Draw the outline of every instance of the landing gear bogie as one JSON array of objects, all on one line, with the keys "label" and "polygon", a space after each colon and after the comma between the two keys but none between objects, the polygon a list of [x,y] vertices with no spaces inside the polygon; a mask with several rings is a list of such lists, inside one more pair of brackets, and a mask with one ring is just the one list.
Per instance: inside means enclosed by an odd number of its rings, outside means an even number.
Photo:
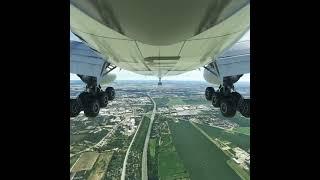
[{"label": "landing gear bogie", "polygon": [[250,99],[245,99],[237,92],[222,86],[220,86],[220,88],[216,91],[211,87],[207,87],[205,92],[205,96],[207,100],[211,100],[213,107],[218,108],[220,108],[221,114],[225,117],[232,117],[236,114],[237,110],[245,117],[250,118]]},{"label": "landing gear bogie", "polygon": [[107,106],[109,100],[113,100],[115,97],[115,91],[113,87],[110,87],[106,88],[106,91],[101,90],[101,89],[100,85],[99,87],[95,87],[81,93],[77,98],[78,99],[70,99],[70,117],[76,117],[83,109],[85,116],[90,117],[95,117],[99,114],[100,108],[108,107]]}]

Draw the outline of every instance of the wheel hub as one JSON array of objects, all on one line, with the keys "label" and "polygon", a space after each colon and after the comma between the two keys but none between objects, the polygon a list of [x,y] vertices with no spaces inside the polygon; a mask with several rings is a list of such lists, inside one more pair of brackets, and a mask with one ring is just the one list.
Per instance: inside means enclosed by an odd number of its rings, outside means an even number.
[{"label": "wheel hub", "polygon": [[243,106],[243,112],[246,113],[248,112],[248,106],[249,105],[245,104]]},{"label": "wheel hub", "polygon": [[213,103],[216,103],[217,102],[217,98],[218,97],[214,96],[212,98]]},{"label": "wheel hub", "polygon": [[227,111],[227,104],[226,103],[222,103],[221,106],[221,111],[224,113],[228,112]]},{"label": "wheel hub", "polygon": [[95,113],[98,112],[99,108],[97,104],[94,104],[93,106],[93,110]]}]

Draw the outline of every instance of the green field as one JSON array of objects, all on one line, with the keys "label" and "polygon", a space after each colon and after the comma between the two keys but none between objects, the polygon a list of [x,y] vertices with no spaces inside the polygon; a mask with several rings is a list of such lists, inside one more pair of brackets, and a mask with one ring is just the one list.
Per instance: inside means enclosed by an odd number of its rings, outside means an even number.
[{"label": "green field", "polygon": [[99,180],[103,178],[105,174],[106,170],[107,172],[108,165],[112,157],[113,153],[113,151],[106,151],[108,152],[101,153],[96,161],[96,162],[92,168],[91,172],[88,178],[88,180]]},{"label": "green field", "polygon": [[166,104],[171,107],[175,105],[182,105],[186,103],[180,98],[172,97],[173,98],[169,98],[169,102]]},{"label": "green field", "polygon": [[156,139],[152,138],[149,139],[149,143],[148,146],[149,144],[149,149],[148,149],[150,153],[151,157],[151,158],[155,158],[155,153],[156,143],[157,143]]},{"label": "green field", "polygon": [[144,144],[146,137],[146,136],[150,122],[150,118],[149,118],[145,116],[144,116],[142,120],[141,124],[139,128],[134,141],[131,148],[132,148],[132,151],[136,151],[141,152],[143,151]]},{"label": "green field", "polygon": [[120,179],[121,175],[121,170],[123,163],[125,157],[126,151],[114,151],[110,161],[109,162],[107,170],[106,169],[104,179],[107,180],[111,180]]},{"label": "green field", "polygon": [[240,127],[233,130],[236,131],[237,131],[237,132],[245,134],[250,136],[250,127]]},{"label": "green field", "polygon": [[172,142],[170,134],[164,134],[162,140],[162,144],[161,144],[158,156],[159,159],[158,164],[158,169],[159,179],[162,180],[186,179],[189,179],[189,175],[183,163],[179,157]]},{"label": "green field", "polygon": [[150,138],[148,146],[147,162],[148,170],[148,179],[151,180],[158,180],[158,152],[159,148],[158,143],[158,138]]},{"label": "green field", "polygon": [[76,155],[74,155],[74,156],[70,158],[70,169],[73,165],[77,160],[80,156],[80,154]]},{"label": "green field", "polygon": [[72,167],[71,172],[76,172],[84,170],[90,170],[93,166],[96,161],[97,157],[98,159],[99,154],[95,152],[86,152],[82,154],[81,153],[80,159],[76,161],[76,164]]},{"label": "green field", "polygon": [[190,175],[191,179],[198,180],[227,179],[240,179],[240,178],[231,167],[227,164],[227,160],[230,158],[224,154],[218,147],[211,142],[194,127],[189,122],[183,121],[176,123],[172,121],[169,121],[169,125],[171,130],[174,144],[177,151],[184,164]]},{"label": "green field", "polygon": [[197,99],[188,99],[182,100],[186,103],[184,104],[191,105],[200,105],[211,104],[211,102],[201,98]]},{"label": "green field", "polygon": [[86,136],[86,134],[80,134],[78,135],[70,135],[70,144],[76,143],[82,141]]},{"label": "green field", "polygon": [[247,151],[250,147],[250,136],[232,131],[232,133],[226,131],[222,129],[209,126],[205,125],[197,124],[199,128],[200,127],[203,130],[212,138],[218,138],[221,140],[232,142],[231,147],[239,147]]},{"label": "green field", "polygon": [[142,120],[136,135],[129,154],[127,162],[128,162],[126,168],[127,169],[126,173],[126,177],[129,179],[141,179],[141,166],[143,150],[146,137],[146,136],[150,122],[150,118],[144,116]]}]

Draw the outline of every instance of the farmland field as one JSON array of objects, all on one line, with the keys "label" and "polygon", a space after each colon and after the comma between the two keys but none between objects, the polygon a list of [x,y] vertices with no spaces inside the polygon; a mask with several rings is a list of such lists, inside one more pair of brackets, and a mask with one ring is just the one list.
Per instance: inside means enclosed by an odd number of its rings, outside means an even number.
[{"label": "farmland field", "polygon": [[99,180],[103,178],[105,173],[107,170],[108,165],[112,157],[113,153],[113,151],[108,151],[110,152],[105,152],[100,154],[96,162],[92,168],[90,175],[88,179],[91,180]]},{"label": "farmland field", "polygon": [[155,154],[156,144],[157,143],[156,139],[152,138],[150,138],[149,143],[149,148],[150,154],[152,158],[155,158]]},{"label": "farmland field", "polygon": [[73,167],[72,166],[71,172],[76,172],[84,170],[90,170],[94,164],[99,155],[98,153],[94,152],[87,152],[83,153],[80,157],[80,158]]},{"label": "farmland field", "polygon": [[175,105],[182,105],[186,103],[180,98],[170,98],[168,104],[167,105],[171,107]]},{"label": "farmland field", "polygon": [[76,155],[70,158],[70,167],[72,167],[75,162],[76,162],[80,155],[79,153],[78,155]]},{"label": "farmland field", "polygon": [[236,128],[235,131],[245,134],[250,136],[250,127],[238,127],[240,128]]},{"label": "farmland field", "polygon": [[133,143],[132,144],[130,152],[128,156],[127,164],[126,169],[126,177],[129,179],[141,179],[141,175],[142,173],[141,168],[142,170],[142,163],[141,165],[142,160],[143,150],[146,137],[146,136],[150,122],[150,118],[144,116],[138,130]]},{"label": "farmland field", "polygon": [[240,179],[240,178],[231,167],[227,164],[227,160],[230,158],[224,154],[218,147],[211,142],[187,121],[179,121],[179,124],[172,121],[168,121],[172,135],[174,144],[179,156],[182,160],[184,164],[190,175],[191,179],[199,180],[226,179]]},{"label": "farmland field", "polygon": [[211,104],[211,102],[204,99],[199,99],[201,98],[197,99],[188,99],[182,100],[186,103],[184,104],[191,105],[200,105],[207,104]]},{"label": "farmland field", "polygon": [[86,135],[84,134],[81,134],[77,135],[70,135],[70,144],[71,144],[79,142],[84,139]]},{"label": "farmland field", "polygon": [[176,151],[171,139],[170,134],[165,134],[163,139],[162,137],[163,142],[160,147],[159,154],[158,153],[159,159],[158,163],[159,171],[159,176],[161,180],[185,179],[189,179],[189,175],[183,163],[179,157]]},{"label": "farmland field", "polygon": [[241,133],[233,132],[235,131],[230,132],[226,132],[225,130],[209,126],[198,124],[197,123],[198,127],[199,127],[203,130],[212,138],[218,138],[222,140],[232,142],[231,147],[239,147],[247,151],[250,147],[250,136]]}]

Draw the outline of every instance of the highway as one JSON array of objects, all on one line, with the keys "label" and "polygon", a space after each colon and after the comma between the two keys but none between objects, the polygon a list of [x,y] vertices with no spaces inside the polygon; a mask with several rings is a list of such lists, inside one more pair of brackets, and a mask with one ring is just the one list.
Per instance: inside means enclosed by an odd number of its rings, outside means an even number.
[{"label": "highway", "polygon": [[154,118],[156,111],[156,104],[154,100],[149,96],[151,95],[148,95],[148,96],[153,103],[154,106],[152,115],[151,116],[150,122],[146,137],[144,145],[143,153],[142,158],[142,180],[148,180],[148,176],[147,163],[147,153],[148,145],[150,137],[151,130],[154,119]]}]

